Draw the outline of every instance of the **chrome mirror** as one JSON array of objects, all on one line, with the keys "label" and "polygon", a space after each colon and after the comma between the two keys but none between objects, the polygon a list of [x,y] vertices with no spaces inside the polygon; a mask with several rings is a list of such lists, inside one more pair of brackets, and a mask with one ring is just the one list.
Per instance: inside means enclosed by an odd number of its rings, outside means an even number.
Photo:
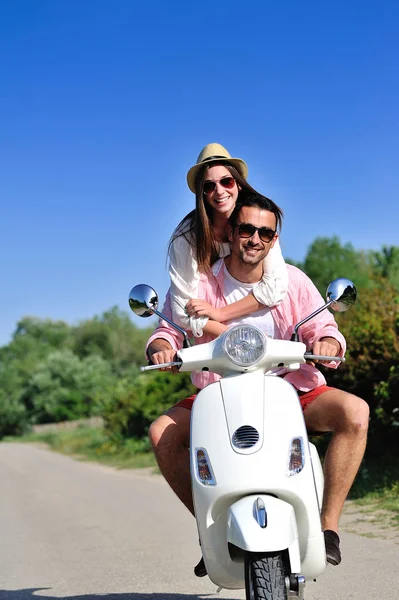
[{"label": "chrome mirror", "polygon": [[138,316],[143,317],[148,317],[154,314],[158,307],[158,296],[154,289],[147,285],[143,284],[140,284],[133,287],[130,292],[128,301],[130,309]]},{"label": "chrome mirror", "polygon": [[330,283],[327,289],[326,294],[327,301],[332,310],[339,312],[344,312],[351,308],[356,301],[357,293],[356,288],[352,281],[344,278],[339,278]]},{"label": "chrome mirror", "polygon": [[183,337],[183,347],[186,348],[190,347],[189,339],[186,331],[175,323],[165,315],[158,311],[158,296],[156,292],[152,287],[145,284],[138,284],[131,289],[128,300],[130,309],[138,316],[143,317],[148,317],[154,314],[163,319],[181,333]]},{"label": "chrome mirror", "polygon": [[343,312],[352,307],[356,300],[356,296],[357,294],[356,289],[352,281],[344,278],[338,278],[330,283],[326,291],[327,303],[315,311],[307,317],[295,325],[293,333],[291,337],[291,341],[299,341],[299,336],[298,331],[301,326],[308,321],[324,310],[329,307],[336,312]]}]

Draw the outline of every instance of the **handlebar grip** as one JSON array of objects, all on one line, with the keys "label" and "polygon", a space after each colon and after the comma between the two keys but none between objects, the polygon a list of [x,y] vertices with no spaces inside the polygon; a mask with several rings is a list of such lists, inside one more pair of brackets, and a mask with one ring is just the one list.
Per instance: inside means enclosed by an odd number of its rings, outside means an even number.
[{"label": "handlebar grip", "polygon": [[153,364],[148,366],[144,366],[140,367],[140,372],[159,369],[163,368],[176,366],[179,367],[182,365],[182,361],[176,361],[178,362],[173,362],[157,364]]},{"label": "handlebar grip", "polygon": [[327,362],[335,361],[340,362],[344,362],[346,361],[345,357],[330,356],[316,355],[306,352],[305,352],[304,356],[306,360],[317,360]]}]

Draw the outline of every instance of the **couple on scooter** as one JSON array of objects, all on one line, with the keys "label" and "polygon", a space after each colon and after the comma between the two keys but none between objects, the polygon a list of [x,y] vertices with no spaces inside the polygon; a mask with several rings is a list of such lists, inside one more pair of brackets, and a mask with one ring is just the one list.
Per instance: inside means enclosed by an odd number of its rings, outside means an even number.
[{"label": "couple on scooter", "polygon": [[[171,285],[163,311],[165,315],[193,334],[197,343],[204,343],[219,335],[232,324],[245,323],[255,324],[272,338],[289,340],[295,324],[322,305],[323,299],[309,278],[297,268],[286,264],[282,256],[278,236],[282,221],[282,212],[274,202],[256,192],[246,181],[248,170],[243,159],[232,158],[225,148],[218,144],[209,144],[201,152],[196,163],[187,173],[188,186],[196,195],[196,207],[176,228],[170,244],[170,269]],[[327,561],[335,566],[341,562],[340,541],[338,534],[338,524],[343,505],[362,460],[366,444],[369,415],[368,405],[361,399],[339,389],[328,387],[322,374],[314,365],[304,364],[298,371],[281,373],[298,391],[308,432],[334,432],[324,460],[325,483],[321,519],[325,537]],[[160,470],[171,487],[190,512],[194,514],[190,480],[189,451],[190,439],[190,412],[195,395],[177,403],[150,425],[149,436]],[[324,311],[301,328],[301,339],[314,354],[329,356],[342,356],[345,351],[345,341],[331,313]],[[171,361],[182,343],[182,335],[162,320],[148,342],[147,355],[155,365]],[[192,382],[199,389],[219,379],[218,375],[208,372],[192,373]],[[202,558],[194,570],[197,576],[207,575]],[[336,367],[337,363],[328,362],[327,366]]]}]

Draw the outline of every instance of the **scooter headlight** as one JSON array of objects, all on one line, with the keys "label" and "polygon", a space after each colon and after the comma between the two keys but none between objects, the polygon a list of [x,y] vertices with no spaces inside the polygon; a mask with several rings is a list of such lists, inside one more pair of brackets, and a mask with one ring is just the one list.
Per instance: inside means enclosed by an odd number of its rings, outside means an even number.
[{"label": "scooter headlight", "polygon": [[266,337],[262,331],[253,326],[247,325],[233,327],[226,332],[223,342],[223,348],[231,361],[236,365],[246,367],[254,365],[263,357],[266,349]]}]

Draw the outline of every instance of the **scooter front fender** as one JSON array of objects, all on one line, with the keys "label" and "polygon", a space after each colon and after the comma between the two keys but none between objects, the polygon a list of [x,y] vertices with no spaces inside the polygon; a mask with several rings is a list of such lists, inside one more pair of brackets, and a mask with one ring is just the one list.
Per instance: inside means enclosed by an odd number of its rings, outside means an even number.
[{"label": "scooter front fender", "polygon": [[[291,568],[291,572],[299,573],[301,569],[300,552],[297,527],[294,509],[290,504],[275,497],[263,494],[257,494],[243,497],[228,508],[227,523],[227,538],[228,542],[245,551],[257,553],[274,552],[288,550]],[[259,511],[259,505],[264,506],[264,510]]]}]

